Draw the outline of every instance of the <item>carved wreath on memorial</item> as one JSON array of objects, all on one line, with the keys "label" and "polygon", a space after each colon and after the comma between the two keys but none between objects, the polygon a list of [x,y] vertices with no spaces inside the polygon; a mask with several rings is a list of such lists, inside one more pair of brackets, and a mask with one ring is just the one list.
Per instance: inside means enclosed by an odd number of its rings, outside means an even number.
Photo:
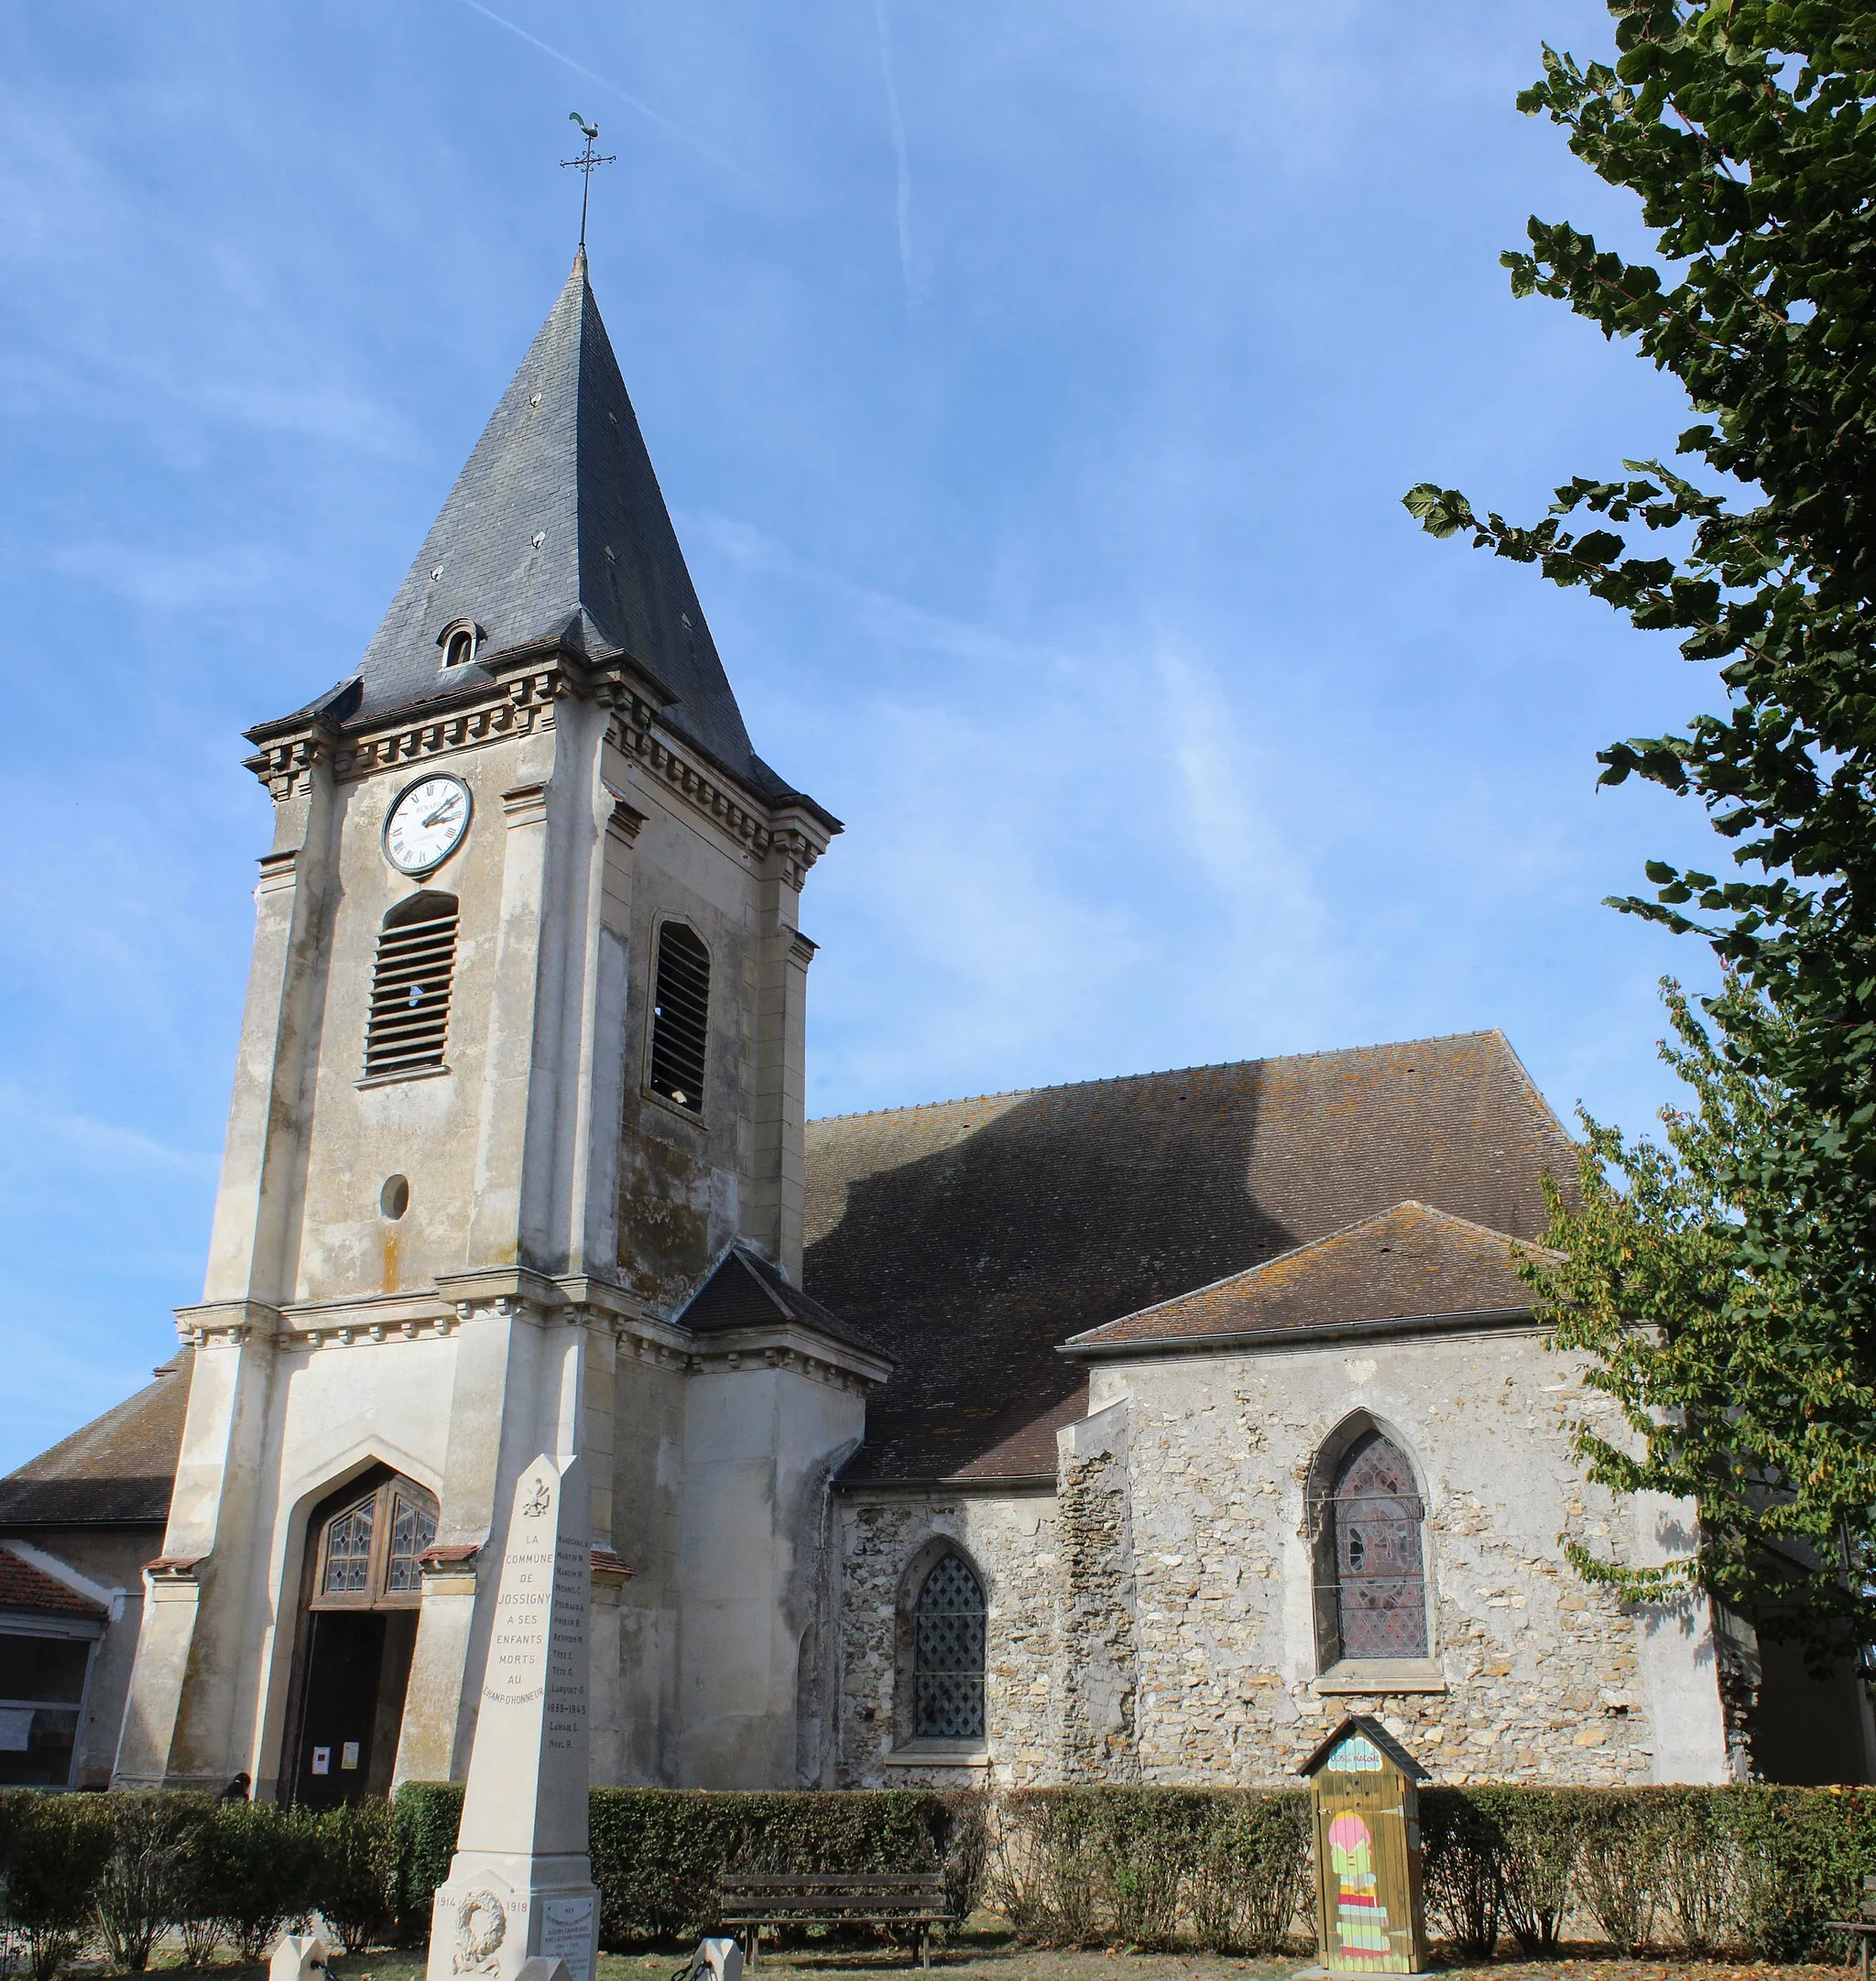
[{"label": "carved wreath on memorial", "polygon": [[506,1936],[507,1915],[498,1897],[487,1890],[476,1890],[464,1897],[458,1912],[457,1946],[453,1961],[453,1974],[487,1975],[498,1972],[498,1951]]}]

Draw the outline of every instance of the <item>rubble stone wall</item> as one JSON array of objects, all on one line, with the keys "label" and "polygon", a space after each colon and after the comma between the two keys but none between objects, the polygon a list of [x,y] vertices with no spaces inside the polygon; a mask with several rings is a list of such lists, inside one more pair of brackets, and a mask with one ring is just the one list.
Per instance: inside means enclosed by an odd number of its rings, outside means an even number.
[{"label": "rubble stone wall", "polygon": [[[836,1778],[841,1787],[959,1787],[993,1778],[1003,1786],[1023,1786],[1056,1779],[1061,1715],[1053,1683],[1058,1659],[1058,1569],[1055,1500],[1045,1492],[996,1496],[935,1492],[839,1497],[842,1599],[838,1636],[840,1747]],[[958,1758],[907,1766],[906,1690],[900,1616],[917,1595],[916,1580],[943,1540],[958,1547],[987,1586],[987,1761]]]},{"label": "rubble stone wall", "polygon": [[[1280,1784],[1346,1711],[1375,1712],[1444,1781],[1507,1780],[1616,1785],[1653,1779],[1653,1727],[1640,1656],[1643,1621],[1581,1582],[1561,1555],[1562,1532],[1617,1560],[1629,1556],[1631,1538],[1608,1495],[1585,1484],[1568,1446],[1570,1420],[1609,1410],[1532,1332],[1515,1332],[1107,1366],[1096,1375],[1092,1408],[1128,1394],[1140,1697],[1138,1715],[1141,1779],[1153,1782]],[[1433,1656],[1446,1690],[1347,1695],[1320,1690],[1305,1489],[1319,1448],[1358,1410],[1396,1439],[1417,1469],[1425,1496]]]}]

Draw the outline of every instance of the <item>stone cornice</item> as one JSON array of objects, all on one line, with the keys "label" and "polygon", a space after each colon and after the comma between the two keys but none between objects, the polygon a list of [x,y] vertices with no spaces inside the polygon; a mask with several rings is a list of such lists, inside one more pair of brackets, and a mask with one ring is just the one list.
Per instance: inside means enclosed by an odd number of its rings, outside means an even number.
[{"label": "stone cornice", "polygon": [[279,1310],[254,1300],[199,1303],[174,1310],[180,1339],[199,1345],[222,1344],[239,1346],[252,1338],[273,1341],[285,1333],[288,1324]]},{"label": "stone cornice", "polygon": [[788,1369],[830,1383],[834,1387],[864,1392],[888,1380],[893,1365],[795,1321],[780,1319],[775,1322],[689,1335],[688,1366],[692,1373],[725,1373],[743,1370]]},{"label": "stone cornice", "polygon": [[553,727],[557,702],[571,696],[592,701],[611,713],[608,739],[648,775],[798,889],[842,823],[804,794],[791,791],[772,800],[755,792],[705,751],[659,721],[675,698],[665,685],[623,652],[593,659],[557,639],[532,642],[487,657],[477,663],[490,679],[341,731],[321,711],[257,726],[246,734],[258,748],[245,763],[280,801],[306,792],[322,764],[340,781],[354,781],[387,768],[412,765]]}]

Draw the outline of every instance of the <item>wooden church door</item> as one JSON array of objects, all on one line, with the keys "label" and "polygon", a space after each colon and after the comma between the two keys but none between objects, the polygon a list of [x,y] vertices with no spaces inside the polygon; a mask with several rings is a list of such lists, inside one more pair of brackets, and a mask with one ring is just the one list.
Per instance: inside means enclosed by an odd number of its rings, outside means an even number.
[{"label": "wooden church door", "polygon": [[291,1750],[281,1771],[291,1801],[316,1810],[388,1792],[395,1764],[420,1600],[420,1556],[435,1539],[438,1508],[431,1494],[402,1475],[380,1466],[324,1501],[311,1516],[297,1652],[297,1708],[289,1716]]}]

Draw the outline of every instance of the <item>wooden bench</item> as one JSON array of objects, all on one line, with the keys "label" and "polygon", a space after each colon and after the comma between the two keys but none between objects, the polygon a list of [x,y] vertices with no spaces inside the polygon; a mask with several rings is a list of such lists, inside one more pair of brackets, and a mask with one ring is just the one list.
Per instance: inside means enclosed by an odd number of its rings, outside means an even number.
[{"label": "wooden bench", "polygon": [[1876,1874],[1865,1874],[1861,1879],[1862,1898],[1860,1908],[1860,1917],[1857,1921],[1826,1921],[1827,1930],[1858,1935],[1860,1940],[1860,1981],[1871,1981],[1871,1941],[1876,1934]]},{"label": "wooden bench", "polygon": [[929,1969],[931,1928],[953,1921],[943,1872],[931,1870],[890,1873],[732,1874],[724,1877],[719,1894],[719,1919],[743,1938],[747,1966],[755,1968],[762,1928],[792,1924],[872,1924],[913,1929],[917,1964]]}]

